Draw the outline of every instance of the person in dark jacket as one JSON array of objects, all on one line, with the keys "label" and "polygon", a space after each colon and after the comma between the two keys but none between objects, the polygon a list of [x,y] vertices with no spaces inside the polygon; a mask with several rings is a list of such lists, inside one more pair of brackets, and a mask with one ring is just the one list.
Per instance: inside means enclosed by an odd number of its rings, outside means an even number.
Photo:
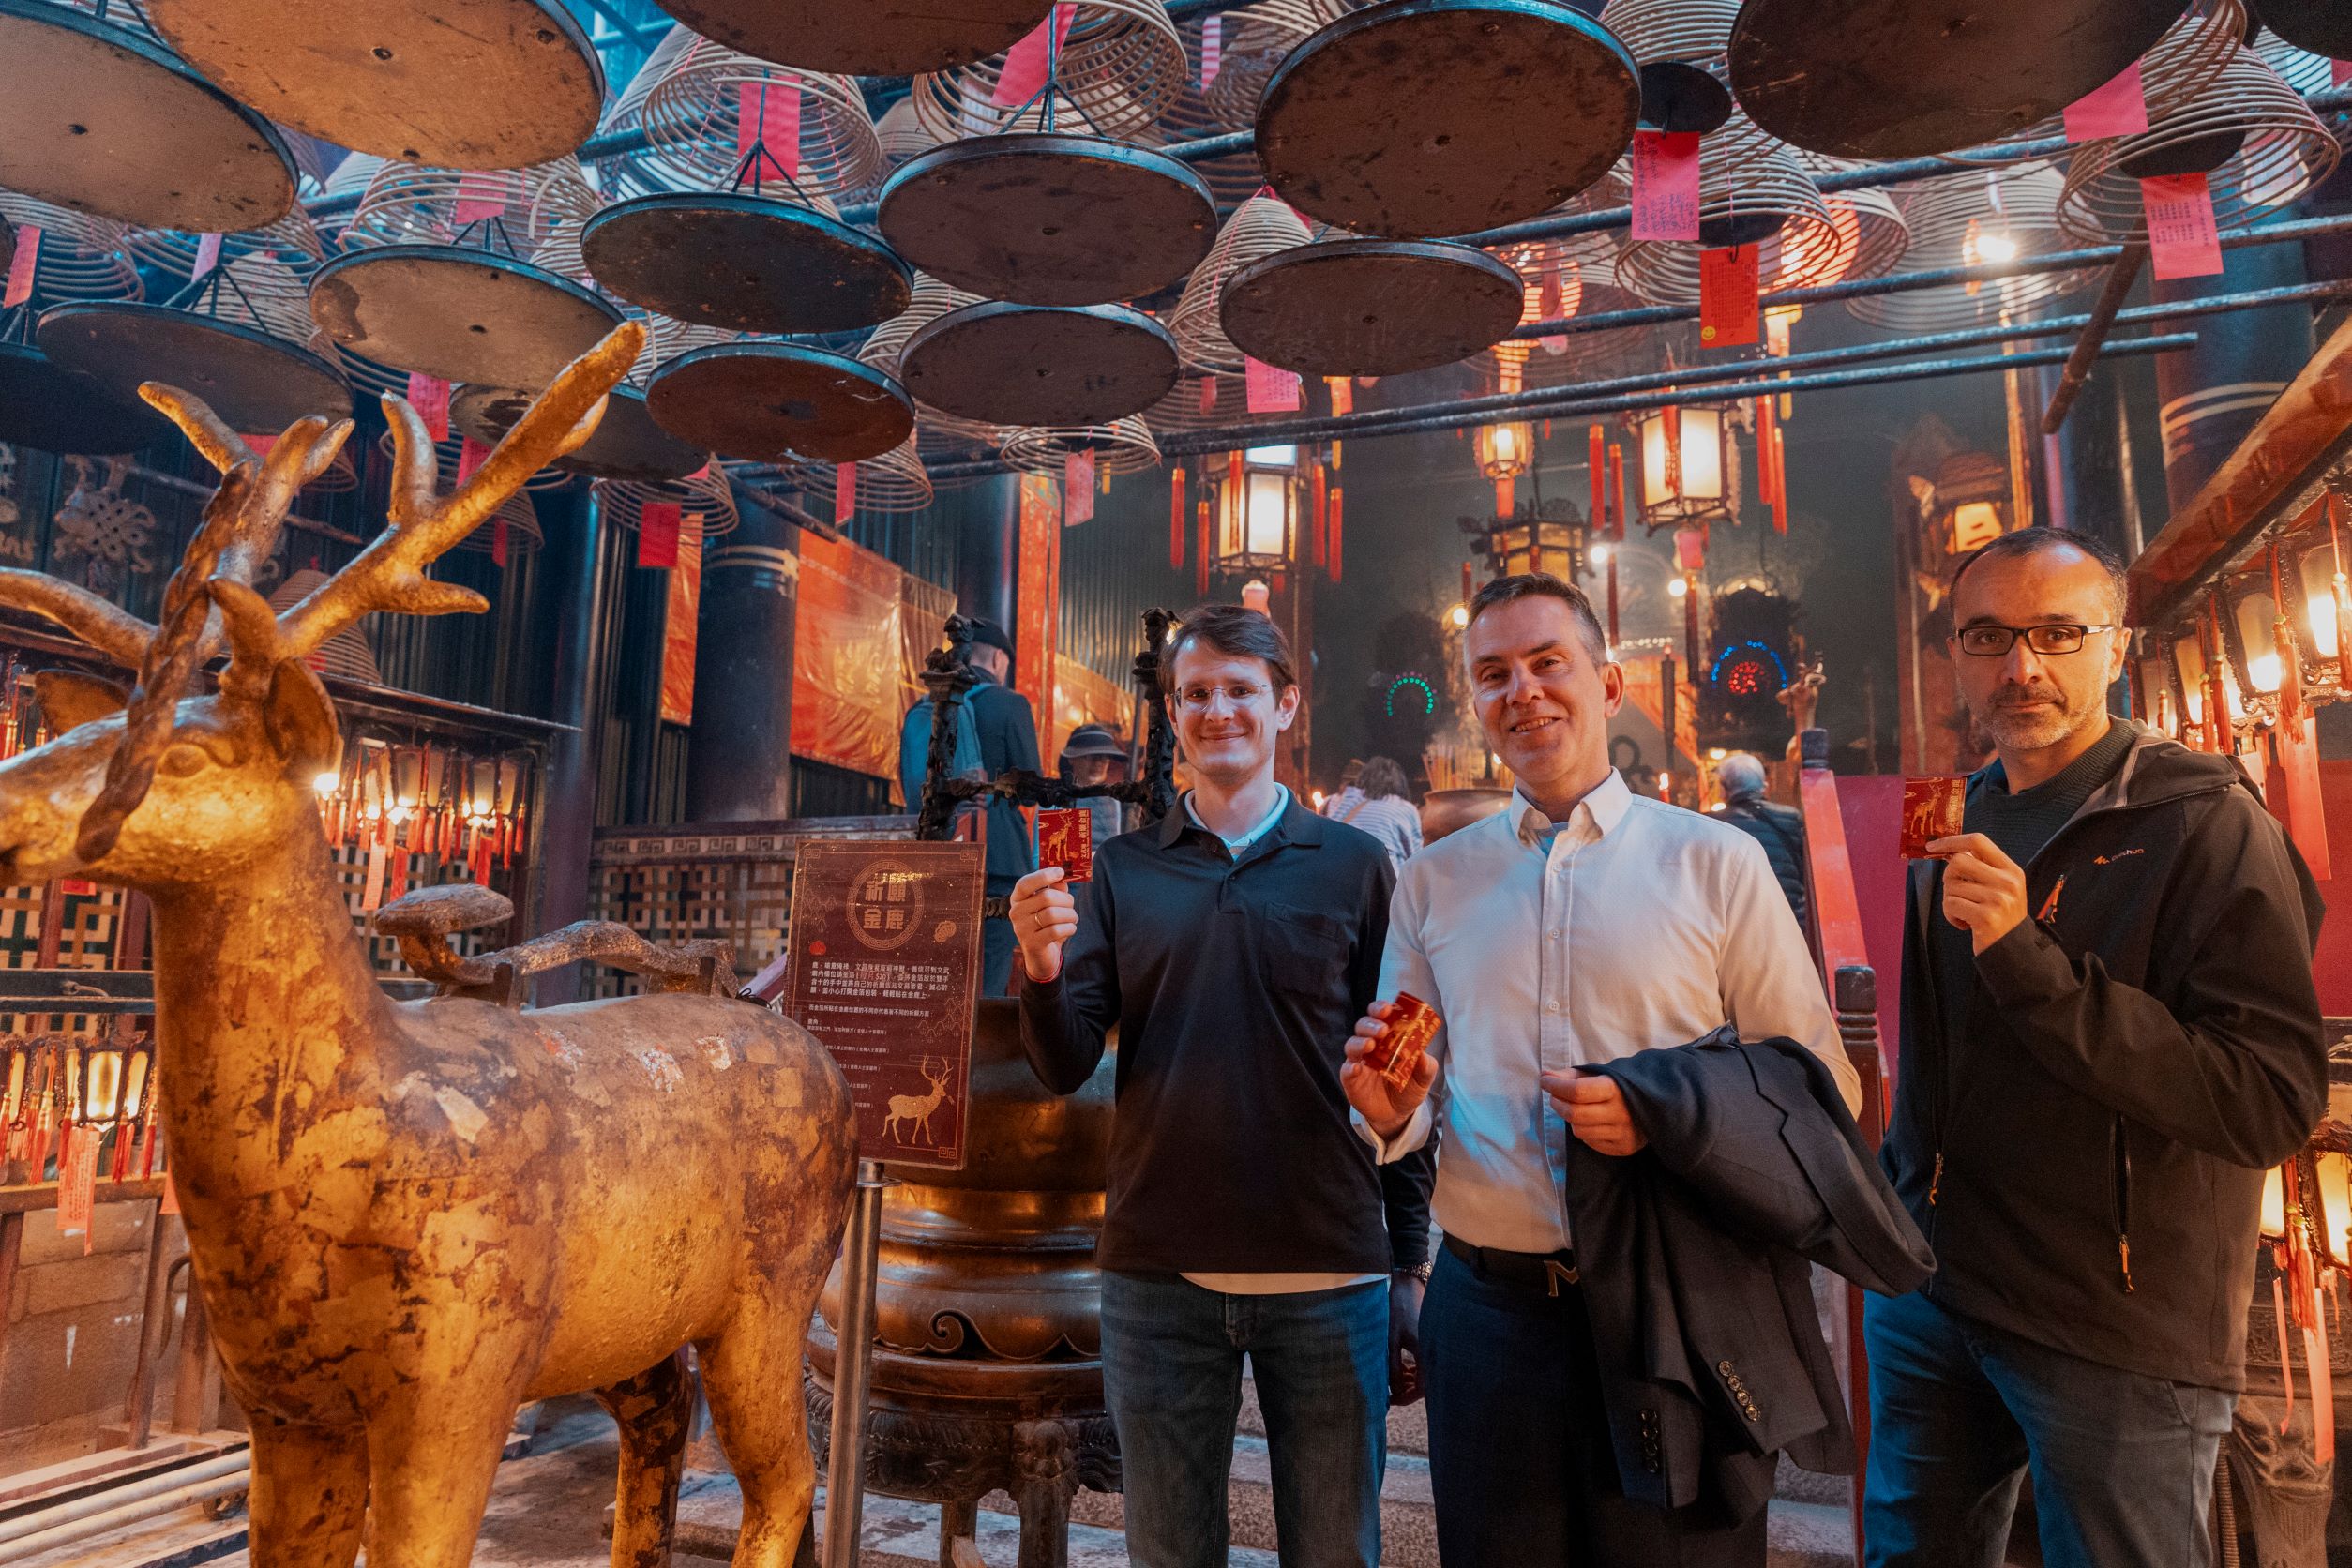
[{"label": "person in dark jacket", "polygon": [[[991,779],[1009,770],[1039,771],[1040,754],[1033,711],[1028,699],[1008,686],[1014,652],[1009,635],[993,622],[976,618],[967,622],[972,630],[965,661],[975,681],[966,697],[977,732],[983,775]],[[985,893],[992,897],[1008,896],[1018,878],[1036,866],[1026,824],[1018,807],[999,796],[988,802],[986,835]],[[925,781],[922,763],[928,745],[931,704],[927,696],[917,700],[901,723],[901,783],[908,812],[919,811]],[[993,997],[1007,994],[1015,944],[1009,921],[990,918],[983,923],[983,992]]]},{"label": "person in dark jacket", "polygon": [[1800,811],[1766,801],[1767,775],[1763,762],[1751,753],[1731,753],[1717,765],[1717,778],[1726,802],[1719,819],[1755,837],[1763,847],[1774,875],[1801,927],[1810,931],[1804,820]]},{"label": "person in dark jacket", "polygon": [[2007,535],[1962,561],[1952,586],[1960,695],[1995,741],[1998,759],[1968,781],[1964,829],[1912,867],[1904,954],[1900,1069],[1885,1165],[1938,1258],[1938,1274],[1921,1293],[1867,1304],[1873,1432],[1864,1519],[1872,1564],[2000,1563],[2019,1483],[2031,1472],[2044,1561],[2053,1568],[2204,1563],[2216,1455],[2240,1387],[2264,1170],[2296,1153],[2324,1110],[2327,1068],[2309,960],[2322,909],[2301,860],[2232,760],[2198,753],[2106,713],[2106,693],[2127,656],[2122,571],[2101,545],[2055,529]]}]

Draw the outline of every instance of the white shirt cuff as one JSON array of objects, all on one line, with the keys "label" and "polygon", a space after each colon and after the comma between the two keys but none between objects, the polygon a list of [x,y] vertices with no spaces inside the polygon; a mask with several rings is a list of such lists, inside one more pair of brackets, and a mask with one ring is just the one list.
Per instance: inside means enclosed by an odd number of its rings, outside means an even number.
[{"label": "white shirt cuff", "polygon": [[1357,1134],[1374,1149],[1376,1166],[1392,1163],[1414,1152],[1427,1142],[1433,1124],[1431,1103],[1425,1098],[1406,1123],[1393,1138],[1383,1140],[1357,1110],[1350,1107],[1350,1121]]}]

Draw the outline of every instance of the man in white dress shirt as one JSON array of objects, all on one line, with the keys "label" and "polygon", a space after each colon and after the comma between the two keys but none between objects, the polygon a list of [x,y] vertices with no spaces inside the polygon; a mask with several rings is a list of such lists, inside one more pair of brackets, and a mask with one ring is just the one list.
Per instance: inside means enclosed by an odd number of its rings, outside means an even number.
[{"label": "man in white dress shirt", "polygon": [[1613,1080],[1578,1075],[1578,1065],[1690,1043],[1730,1022],[1745,1039],[1788,1036],[1818,1054],[1855,1109],[1861,1093],[1804,941],[1758,844],[1724,823],[1632,793],[1609,764],[1607,723],[1622,702],[1625,682],[1583,592],[1545,573],[1489,582],[1472,600],[1464,651],[1476,710],[1490,745],[1519,780],[1512,807],[1428,847],[1401,869],[1378,995],[1410,992],[1437,1008],[1444,1026],[1408,1085],[1394,1090],[1359,1061],[1384,1028],[1385,1000],[1358,1024],[1342,1084],[1382,1161],[1403,1156],[1443,1126],[1433,1213],[1446,1237],[1420,1324],[1440,1554],[1446,1568],[1606,1568],[1618,1564],[1764,1562],[1764,1514],[1731,1521],[1699,1504],[1670,1511],[1623,1498],[1600,1395],[1599,1360],[1633,1357],[1638,1347],[1596,1345],[1577,1284],[1562,1183],[1570,1136],[1602,1155],[1631,1156],[1644,1143]]}]

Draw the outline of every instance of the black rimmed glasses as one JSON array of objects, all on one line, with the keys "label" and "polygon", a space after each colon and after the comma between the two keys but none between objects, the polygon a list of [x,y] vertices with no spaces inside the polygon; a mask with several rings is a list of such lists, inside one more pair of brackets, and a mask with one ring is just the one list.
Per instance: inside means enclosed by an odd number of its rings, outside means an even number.
[{"label": "black rimmed glasses", "polygon": [[2037,656],[2062,656],[2080,652],[2089,633],[2118,630],[2117,626],[2048,623],[2021,627],[1995,625],[1973,625],[1959,629],[1952,639],[1961,653],[1979,657],[2004,657],[2021,637]]}]

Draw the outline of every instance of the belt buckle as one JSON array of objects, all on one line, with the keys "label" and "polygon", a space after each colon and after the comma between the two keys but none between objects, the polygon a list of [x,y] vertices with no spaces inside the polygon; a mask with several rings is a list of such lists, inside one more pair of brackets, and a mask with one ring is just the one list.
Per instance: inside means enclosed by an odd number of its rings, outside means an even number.
[{"label": "belt buckle", "polygon": [[1556,1259],[1547,1258],[1543,1261],[1547,1284],[1547,1295],[1557,1299],[1562,1285],[1576,1286],[1579,1283],[1579,1273],[1574,1266],[1562,1263]]}]

